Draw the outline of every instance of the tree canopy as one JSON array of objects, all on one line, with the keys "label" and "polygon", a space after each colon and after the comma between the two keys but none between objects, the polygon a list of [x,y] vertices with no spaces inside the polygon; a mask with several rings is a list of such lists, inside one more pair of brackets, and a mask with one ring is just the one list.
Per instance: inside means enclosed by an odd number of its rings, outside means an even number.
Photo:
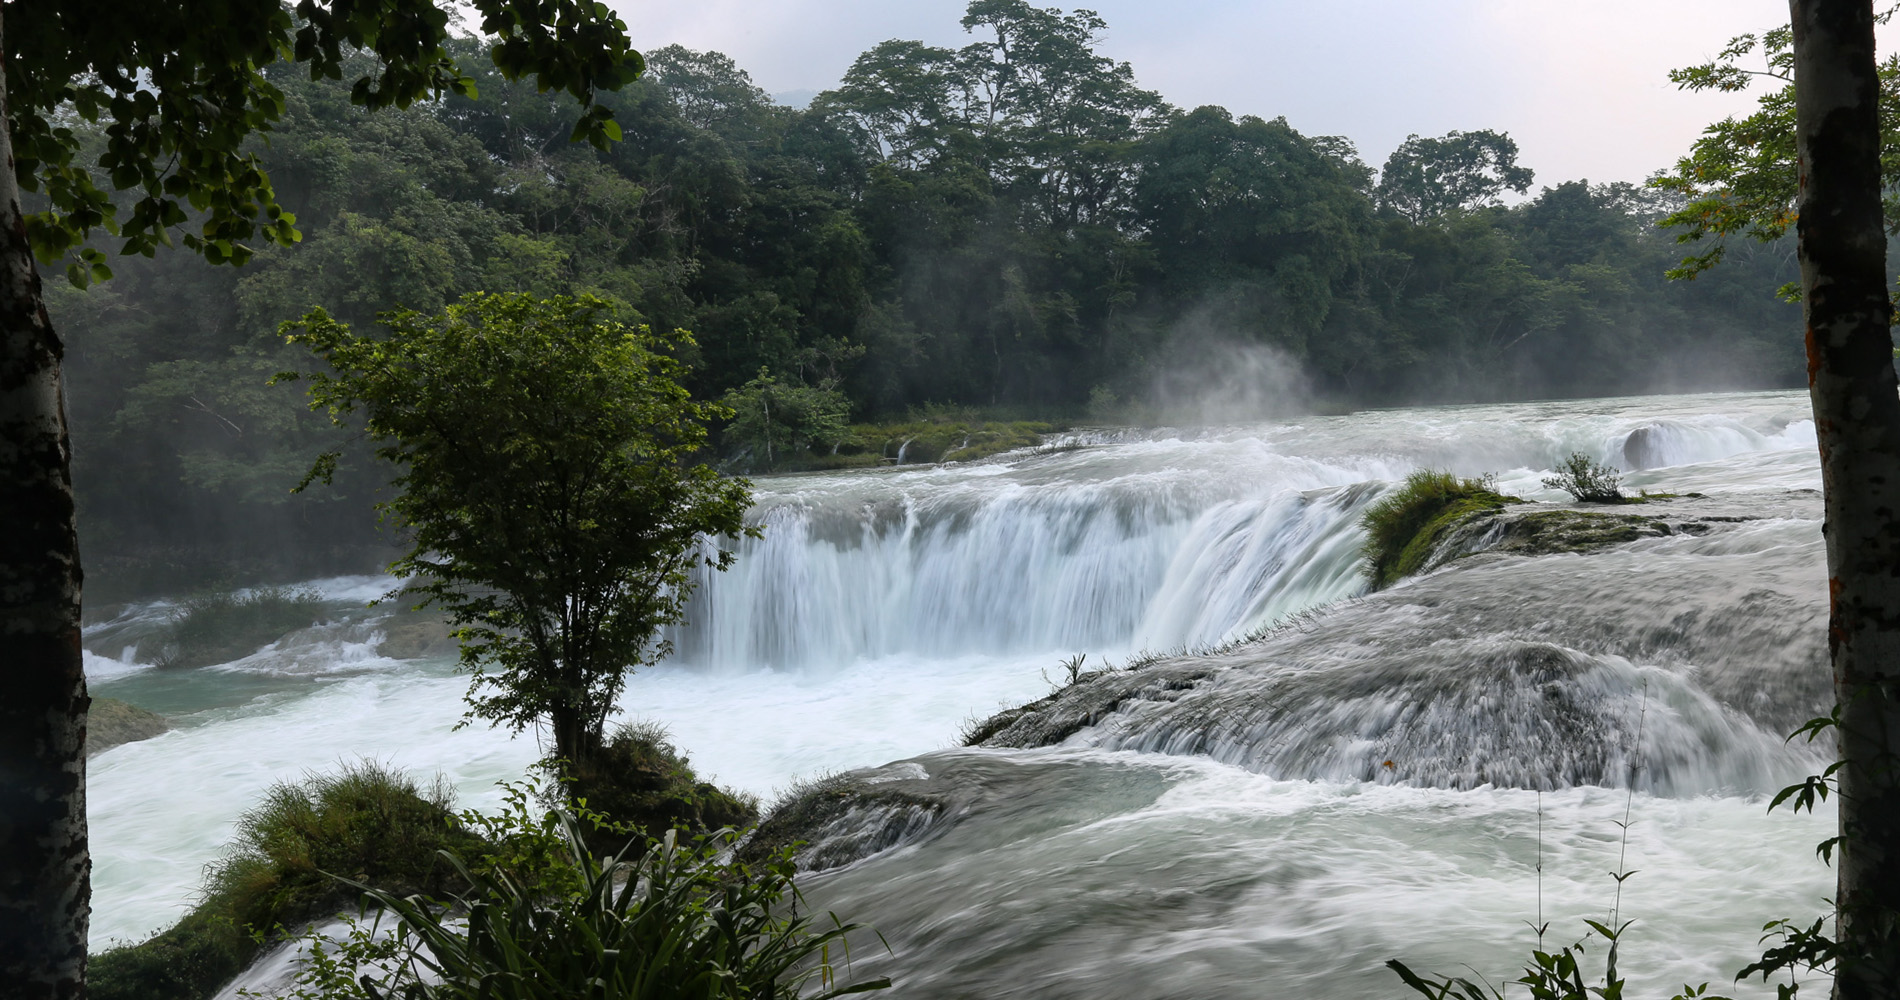
[{"label": "tree canopy", "polygon": [[[368,454],[260,379],[295,363],[274,330],[318,305],[360,330],[390,307],[434,313],[473,290],[596,296],[619,302],[625,322],[694,332],[677,350],[694,397],[718,400],[769,370],[779,392],[842,392],[852,420],[899,418],[928,405],[991,408],[1006,417],[1124,419],[1234,350],[1269,353],[1333,406],[1801,384],[1800,349],[1784,335],[1795,311],[1759,291],[1794,279],[1788,242],[1736,246],[1729,267],[1689,284],[1661,280],[1681,255],[1656,221],[1680,207],[1672,193],[1567,180],[1502,205],[1514,182],[1488,156],[1510,137],[1474,129],[1430,140],[1434,148],[1479,146],[1451,207],[1415,220],[1381,197],[1379,175],[1348,141],[1216,107],[1173,109],[1099,49],[1101,18],[1010,3],[970,4],[968,44],[951,48],[898,39],[874,46],[805,109],[778,105],[728,56],[670,46],[646,52],[647,76],[596,98],[624,135],[604,150],[567,141],[580,108],[571,94],[508,78],[477,39],[444,43],[474,90],[373,113],[352,101],[353,78],[376,64],[359,52],[339,80],[272,70],[284,109],[254,153],[303,237],[296,245],[262,245],[244,270],[195,268],[187,255],[116,257],[117,280],[85,290],[51,289],[52,313],[78,331],[68,353],[84,517],[100,595],[215,576],[311,574],[378,561],[365,500],[381,481]],[[708,439],[716,456],[762,455],[764,438],[742,421]],[[287,493],[315,453],[342,448],[332,485]]]},{"label": "tree canopy", "polygon": [[[175,240],[210,263],[242,263],[255,254],[254,239],[281,246],[297,241],[296,218],[281,207],[253,137],[271,130],[287,110],[284,65],[302,66],[312,79],[342,84],[352,105],[369,109],[410,106],[422,98],[476,94],[448,27],[456,9],[473,9],[490,41],[473,47],[504,80],[533,79],[540,92],[563,91],[583,107],[573,135],[604,144],[620,131],[595,94],[635,79],[642,66],[619,19],[593,0],[475,0],[465,8],[439,8],[430,0],[204,0],[98,8],[46,0],[10,0],[3,6],[0,156],[12,167],[0,180],[0,506],[12,519],[0,542],[0,628],[9,638],[4,680],[11,696],[0,704],[0,816],[0,973],[15,996],[72,997],[84,995],[90,864],[84,794],[87,695],[79,642],[82,579],[64,378],[66,347],[50,320],[35,262],[66,262],[67,278],[80,287],[112,274],[102,242],[115,242],[121,254],[150,256]],[[162,377],[188,377],[190,365],[175,365]]]},{"label": "tree canopy", "polygon": [[[282,206],[251,138],[270,131],[286,112],[279,64],[303,64],[313,79],[349,80],[349,101],[364,108],[402,107],[446,94],[475,95],[475,81],[453,51],[450,23],[455,13],[428,0],[385,0],[332,4],[311,0],[209,0],[130,7],[103,18],[97,10],[45,0],[13,0],[6,5],[8,122],[20,188],[44,196],[44,207],[26,218],[35,255],[49,265],[78,250],[68,272],[76,283],[111,276],[103,250],[84,245],[97,228],[119,240],[120,252],[150,255],[179,231],[182,245],[214,263],[244,263],[256,251],[247,241],[296,242],[295,216]],[[644,66],[619,19],[587,0],[472,0],[493,68],[509,79],[533,77],[538,90],[566,92],[584,109],[571,137],[603,145],[621,131],[596,95],[632,82]]]}]

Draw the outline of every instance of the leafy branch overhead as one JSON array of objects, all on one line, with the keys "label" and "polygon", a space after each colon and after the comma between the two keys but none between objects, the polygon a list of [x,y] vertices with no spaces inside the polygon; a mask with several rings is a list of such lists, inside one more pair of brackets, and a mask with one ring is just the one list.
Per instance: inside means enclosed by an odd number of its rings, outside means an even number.
[{"label": "leafy branch overhead", "polygon": [[[429,0],[380,0],[282,5],[276,0],[207,0],[115,6],[109,17],[92,7],[50,0],[15,0],[6,6],[8,109],[18,183],[42,206],[25,220],[33,252],[47,265],[69,258],[68,278],[79,286],[112,276],[103,251],[85,244],[98,229],[120,240],[120,253],[148,255],[175,240],[212,263],[242,264],[257,251],[256,241],[288,245],[300,239],[295,216],[282,207],[250,137],[269,133],[286,111],[279,83],[284,64],[302,64],[313,78],[339,79],[354,72],[350,101],[365,108],[400,107],[449,94],[474,96],[474,81],[451,52],[455,14]],[[569,93],[584,109],[572,135],[601,147],[621,134],[609,110],[594,102],[599,91],[617,89],[639,76],[645,63],[627,41],[625,25],[605,5],[585,0],[471,0],[494,65],[507,79],[532,78],[539,90]]]},{"label": "leafy branch overhead", "polygon": [[[1659,223],[1675,230],[1678,243],[1697,247],[1666,274],[1674,279],[1691,279],[1722,262],[1735,236],[1765,243],[1781,240],[1795,223],[1798,182],[1795,143],[1795,98],[1791,31],[1785,24],[1762,33],[1736,36],[1711,61],[1670,71],[1670,80],[1686,91],[1741,92],[1764,80],[1780,84],[1759,96],[1756,111],[1740,118],[1732,116],[1711,124],[1673,168],[1650,179],[1650,187],[1681,197],[1682,205]],[[1878,64],[1884,206],[1889,233],[1900,233],[1900,118],[1900,54],[1890,54]],[[1897,4],[1876,15],[1878,22],[1887,23],[1900,8]],[[1781,290],[1784,297],[1799,297],[1792,283]]]}]

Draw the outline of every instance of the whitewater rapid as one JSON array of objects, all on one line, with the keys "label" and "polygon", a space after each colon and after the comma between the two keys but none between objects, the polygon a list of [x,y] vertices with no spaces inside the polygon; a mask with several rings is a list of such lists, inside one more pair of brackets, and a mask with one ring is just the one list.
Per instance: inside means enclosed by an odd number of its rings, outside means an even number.
[{"label": "whitewater rapid", "polygon": [[[1417,467],[1496,476],[1500,489],[1535,501],[1562,498],[1538,481],[1571,451],[1632,469],[1626,487],[1764,498],[1819,486],[1805,396],[1751,393],[1379,411],[1243,427],[1075,431],[1071,446],[964,465],[760,478],[754,514],[766,536],[743,545],[732,571],[709,577],[675,638],[676,660],[633,677],[623,714],[665,723],[696,765],[722,782],[767,796],[795,780],[921,755],[953,746],[967,722],[1052,690],[1061,660],[1085,652],[1090,665],[1125,663],[1145,653],[1207,649],[1311,609],[1350,615],[1362,589],[1357,518],[1383,486]],[[951,750],[918,759],[988,791],[942,835],[819,877],[813,897],[883,931],[896,953],[865,959],[899,980],[898,996],[1203,996],[1281,984],[1274,996],[1345,997],[1392,991],[1384,959],[1453,966],[1461,954],[1503,961],[1523,938],[1536,847],[1525,854],[1526,831],[1543,814],[1550,852],[1547,916],[1600,918],[1610,814],[1625,792],[1561,780],[1539,794],[1529,781],[1392,780],[1360,769],[1383,758],[1258,707],[1291,695],[1355,733],[1380,714],[1377,690],[1354,707],[1325,688],[1258,691],[1250,713],[1266,735],[1227,746],[1169,744],[1187,716],[1114,721],[1057,750]],[[272,782],[371,756],[424,775],[440,773],[478,808],[496,802],[495,781],[516,777],[539,755],[532,736],[456,727],[464,683],[446,659],[394,660],[379,655],[376,612],[361,607],[392,580],[319,580],[334,622],[231,664],[177,673],[144,667],[139,655],[164,605],[133,608],[88,630],[88,671],[96,694],[119,697],[172,717],[178,728],[91,761],[96,946],[138,939],[177,918],[238,816]],[[1826,818],[1764,816],[1761,788],[1804,761],[1767,746],[1779,739],[1764,715],[1714,721],[1743,727],[1736,739],[1686,763],[1679,786],[1641,786],[1644,826],[1632,844],[1647,885],[1633,883],[1624,903],[1653,933],[1655,979],[1723,982],[1768,916],[1817,913],[1827,871],[1808,859]],[[1728,668],[1740,683],[1800,666],[1711,643],[1660,659],[1636,647],[1593,646],[1585,627],[1554,628],[1551,646],[1589,660],[1609,714],[1626,713],[1630,693]],[[1496,578],[1476,592],[1502,604],[1513,630],[1537,626],[1535,607],[1519,597],[1562,578],[1562,560],[1608,559],[1588,584],[1610,605],[1641,607],[1649,565],[1694,566],[1664,547],[1553,559],[1550,574],[1530,568],[1489,570]],[[1790,596],[1820,558],[1818,522],[1794,507],[1722,543],[1742,546],[1746,570],[1774,575]],[[1462,684],[1454,632],[1487,643],[1501,626],[1473,603],[1433,626],[1449,631],[1398,666],[1386,704]],[[1302,670],[1353,670],[1349,644],[1328,642]],[[1366,621],[1364,629],[1404,630],[1402,615]]]}]

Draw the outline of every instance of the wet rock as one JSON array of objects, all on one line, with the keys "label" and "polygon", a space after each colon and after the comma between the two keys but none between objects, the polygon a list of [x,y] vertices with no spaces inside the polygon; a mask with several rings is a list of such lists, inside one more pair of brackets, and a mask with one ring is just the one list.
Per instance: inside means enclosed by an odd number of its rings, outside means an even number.
[{"label": "wet rock", "polygon": [[117,699],[94,696],[88,713],[87,756],[91,757],[118,746],[155,737],[173,728],[167,719],[157,714]]},{"label": "wet rock", "polygon": [[1660,467],[1667,464],[1663,454],[1662,428],[1652,425],[1636,429],[1626,437],[1623,447],[1624,467],[1628,470],[1640,470]]},{"label": "wet rock", "polygon": [[905,761],[879,768],[854,771],[808,783],[784,796],[738,851],[741,859],[756,862],[790,846],[795,852],[795,862],[802,871],[822,871],[838,868],[916,840],[930,832],[951,809],[951,801],[929,789],[929,776],[921,764]]},{"label": "wet rock", "polygon": [[392,617],[377,625],[377,630],[382,633],[383,638],[376,648],[380,655],[394,659],[415,659],[454,655],[459,648],[445,621],[433,616],[418,614],[405,614]]}]

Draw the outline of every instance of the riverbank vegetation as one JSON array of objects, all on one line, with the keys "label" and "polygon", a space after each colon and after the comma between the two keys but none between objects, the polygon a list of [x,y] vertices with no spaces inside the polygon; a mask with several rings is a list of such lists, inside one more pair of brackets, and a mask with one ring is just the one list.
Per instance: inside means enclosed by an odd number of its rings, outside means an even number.
[{"label": "riverbank vegetation", "polygon": [[487,858],[473,863],[450,851],[445,859],[465,876],[466,888],[443,899],[407,897],[365,886],[365,902],[381,910],[375,920],[353,922],[341,942],[308,937],[312,958],[291,996],[304,1000],[377,1000],[392,996],[426,996],[443,1000],[545,1000],[583,996],[600,1000],[679,997],[731,1000],[804,997],[819,1000],[889,988],[889,978],[850,981],[848,936],[859,927],[801,908],[789,851],[749,865],[732,857],[730,832],[690,841],[673,832],[602,855],[590,848],[583,827],[595,817],[547,811],[538,818],[518,807],[487,824],[514,852],[546,862],[541,878],[525,878]]},{"label": "riverbank vegetation", "polygon": [[199,903],[178,923],[140,944],[109,949],[91,958],[88,994],[98,1000],[191,1000],[209,996],[253,962],[270,941],[307,922],[348,907],[358,893],[330,877],[335,872],[403,894],[445,892],[459,875],[436,854],[444,848],[466,848],[480,842],[455,819],[446,790],[426,787],[375,762],[363,762],[336,773],[273,786],[259,805],[240,817],[229,851],[208,869]]},{"label": "riverbank vegetation", "polygon": [[[1771,294],[1793,276],[1789,243],[1732,244],[1725,265],[1687,283],[1661,277],[1681,254],[1659,222],[1682,206],[1676,193],[1531,176],[1508,136],[1481,129],[1409,140],[1389,156],[1218,107],[1173,108],[1095,46],[1107,26],[1094,15],[991,2],[971,6],[961,49],[892,40],[865,51],[834,88],[799,108],[777,103],[723,54],[654,47],[644,77],[602,98],[624,135],[606,150],[567,142],[575,108],[497,75],[474,41],[454,41],[478,94],[365,113],[341,82],[270,70],[286,111],[260,156],[282,201],[296,210],[301,243],[261,248],[245,269],[204,268],[184,254],[114,258],[115,280],[83,290],[49,282],[52,314],[70,337],[66,368],[89,596],[111,599],[199,586],[369,570],[391,558],[368,510],[387,476],[269,375],[297,364],[274,331],[317,306],[361,330],[388,308],[434,313],[471,291],[596,295],[617,304],[626,323],[694,334],[671,349],[696,400],[729,400],[735,418],[714,429],[706,458],[757,471],[970,455],[981,433],[924,441],[859,428],[909,422],[927,406],[982,408],[991,420],[1110,421],[1181,412],[1212,420],[1364,405],[1803,384],[1794,309]],[[289,493],[316,454],[342,448],[335,479],[298,495]],[[782,424],[772,394],[801,411]]]},{"label": "riverbank vegetation", "polygon": [[[273,945],[311,922],[352,908],[365,888],[399,899],[416,895],[448,900],[491,889],[497,874],[558,896],[579,878],[576,858],[620,856],[629,863],[670,830],[683,830],[689,838],[750,825],[757,817],[757,801],[703,781],[657,727],[626,728],[607,744],[609,751],[570,793],[586,791],[584,814],[600,821],[575,824],[578,845],[569,845],[522,791],[511,793],[508,808],[500,817],[454,809],[451,794],[441,785],[426,786],[385,765],[370,760],[268,789],[260,803],[241,817],[227,852],[208,869],[197,905],[176,924],[141,943],[115,947],[92,956],[89,994],[101,1000],[194,1000],[212,995]],[[772,885],[771,857],[760,855],[764,883]],[[705,866],[709,857],[689,849],[691,864]]]}]

